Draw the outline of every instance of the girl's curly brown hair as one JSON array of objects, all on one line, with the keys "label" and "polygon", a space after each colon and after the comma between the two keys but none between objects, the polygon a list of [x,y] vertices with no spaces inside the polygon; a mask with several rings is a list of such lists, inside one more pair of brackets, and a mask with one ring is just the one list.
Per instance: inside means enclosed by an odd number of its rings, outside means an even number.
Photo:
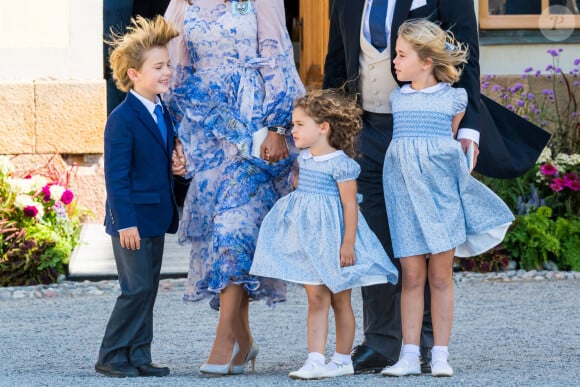
[{"label": "girl's curly brown hair", "polygon": [[306,95],[295,101],[294,108],[300,108],[318,124],[328,121],[330,128],[329,143],[333,148],[344,151],[349,156],[354,158],[357,154],[356,148],[358,135],[362,128],[362,110],[355,101],[348,98],[340,91],[336,89],[308,89]]}]

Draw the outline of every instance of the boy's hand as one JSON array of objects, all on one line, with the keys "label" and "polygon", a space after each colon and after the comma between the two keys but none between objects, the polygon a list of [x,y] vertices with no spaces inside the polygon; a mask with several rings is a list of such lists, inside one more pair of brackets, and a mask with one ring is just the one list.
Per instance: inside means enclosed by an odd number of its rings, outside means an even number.
[{"label": "boy's hand", "polygon": [[140,236],[137,227],[130,227],[119,232],[120,242],[121,247],[132,250],[140,250]]},{"label": "boy's hand", "polygon": [[180,140],[176,137],[174,149],[172,155],[172,171],[173,175],[180,176],[185,176],[186,172],[186,160],[183,149],[183,146]]},{"label": "boy's hand", "polygon": [[354,246],[353,244],[347,244],[343,243],[341,246],[340,255],[340,261],[341,267],[350,266],[354,265],[355,261]]}]

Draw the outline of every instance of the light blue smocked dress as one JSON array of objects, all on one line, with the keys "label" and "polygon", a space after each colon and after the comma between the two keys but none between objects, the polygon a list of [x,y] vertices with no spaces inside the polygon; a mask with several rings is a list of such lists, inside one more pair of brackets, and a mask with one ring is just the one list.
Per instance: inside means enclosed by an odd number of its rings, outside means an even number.
[{"label": "light blue smocked dress", "polygon": [[452,87],[448,84],[440,83],[432,87],[417,91],[406,85],[392,92],[390,99],[394,122],[393,137],[385,157],[383,180],[385,198],[395,258],[426,254],[435,254],[456,248],[455,255],[459,257],[476,256],[501,243],[514,217],[508,207],[494,192],[470,175],[460,143],[453,138],[451,124],[453,116],[465,110],[467,103],[467,95],[464,89]]},{"label": "light blue smocked dress", "polygon": [[325,285],[334,293],[355,287],[389,282],[393,284],[397,283],[398,273],[376,236],[370,229],[359,210],[355,246],[355,265],[346,267],[340,267],[340,250],[344,228],[342,206],[337,183],[356,179],[360,172],[360,166],[342,151],[320,156],[312,156],[308,149],[298,155],[299,171],[299,182],[296,190],[278,200],[263,222],[261,227],[251,272],[252,274],[280,279],[300,284],[317,285]]},{"label": "light blue smocked dress", "polygon": [[243,2],[216,0],[194,0],[191,5],[184,1],[172,1],[165,16],[181,30],[181,35],[170,43],[170,56],[175,68],[170,93],[166,96],[171,110],[178,122],[178,134],[183,143],[187,164],[187,177],[193,177],[186,198],[178,235],[180,244],[191,243],[191,250],[185,301],[195,301],[210,296],[212,308],[219,308],[219,292],[230,284],[241,284],[253,299],[265,298],[271,303],[285,300],[286,286],[285,282],[259,278],[249,274],[259,228],[263,218],[277,199],[292,189],[287,179],[294,156],[273,165],[251,156],[252,134],[261,128],[271,126],[287,126],[291,120],[293,100],[305,93],[293,61],[292,45],[285,27],[283,0],[262,0]]}]

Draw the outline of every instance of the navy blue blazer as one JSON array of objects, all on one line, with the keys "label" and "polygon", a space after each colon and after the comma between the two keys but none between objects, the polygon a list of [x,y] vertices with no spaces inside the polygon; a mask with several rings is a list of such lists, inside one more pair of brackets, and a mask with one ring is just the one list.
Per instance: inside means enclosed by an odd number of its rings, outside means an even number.
[{"label": "navy blue blazer", "polygon": [[173,178],[171,168],[171,157],[173,149],[173,124],[165,108],[165,121],[168,129],[167,144],[164,143],[156,123],[146,107],[132,94],[128,93],[124,101],[112,111],[107,121],[104,136],[104,169],[107,195],[105,220],[106,232],[111,235],[118,236],[118,230],[137,225],[141,238],[153,237],[176,232],[179,218],[173,190]]},{"label": "navy blue blazer", "polygon": [[[487,176],[499,178],[510,178],[519,176],[532,167],[551,136],[545,131],[525,120],[486,97],[480,94],[479,48],[478,35],[473,0],[427,0],[425,5],[410,11],[412,0],[397,0],[393,16],[390,39],[391,58],[395,58],[395,47],[398,29],[406,19],[424,18],[439,23],[443,29],[452,31],[457,40],[468,45],[469,49],[468,63],[464,67],[461,78],[454,86],[465,88],[469,97],[468,105],[460,127],[470,128],[480,131],[480,152],[475,170]],[[325,62],[323,88],[339,88],[345,85],[348,92],[352,95],[358,94],[359,59],[360,51],[360,33],[365,0],[333,0],[331,12],[328,51]],[[391,71],[396,80],[393,64]]]}]

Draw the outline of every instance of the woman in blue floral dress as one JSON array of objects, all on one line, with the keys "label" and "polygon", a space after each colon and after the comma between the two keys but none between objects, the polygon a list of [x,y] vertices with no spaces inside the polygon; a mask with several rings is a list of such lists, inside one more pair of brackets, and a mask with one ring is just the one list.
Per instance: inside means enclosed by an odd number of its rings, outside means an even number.
[{"label": "woman in blue floral dress", "polygon": [[[214,309],[220,309],[220,318],[213,347],[207,362],[201,367],[202,372],[215,374],[242,373],[246,362],[254,360],[257,353],[250,330],[248,318],[249,299],[264,298],[271,303],[285,300],[286,289],[284,282],[256,277],[249,274],[260,224],[265,215],[279,197],[291,189],[287,176],[294,158],[287,149],[284,129],[291,121],[293,100],[303,94],[304,90],[295,68],[292,47],[285,24],[283,0],[226,1],[222,0],[172,0],[166,12],[165,18],[176,25],[182,34],[169,45],[175,73],[167,100],[178,123],[178,131],[186,160],[186,177],[192,178],[185,202],[179,232],[179,243],[192,243],[185,301],[196,301],[209,296]],[[265,127],[269,129],[261,146],[252,142],[253,135]]]}]

